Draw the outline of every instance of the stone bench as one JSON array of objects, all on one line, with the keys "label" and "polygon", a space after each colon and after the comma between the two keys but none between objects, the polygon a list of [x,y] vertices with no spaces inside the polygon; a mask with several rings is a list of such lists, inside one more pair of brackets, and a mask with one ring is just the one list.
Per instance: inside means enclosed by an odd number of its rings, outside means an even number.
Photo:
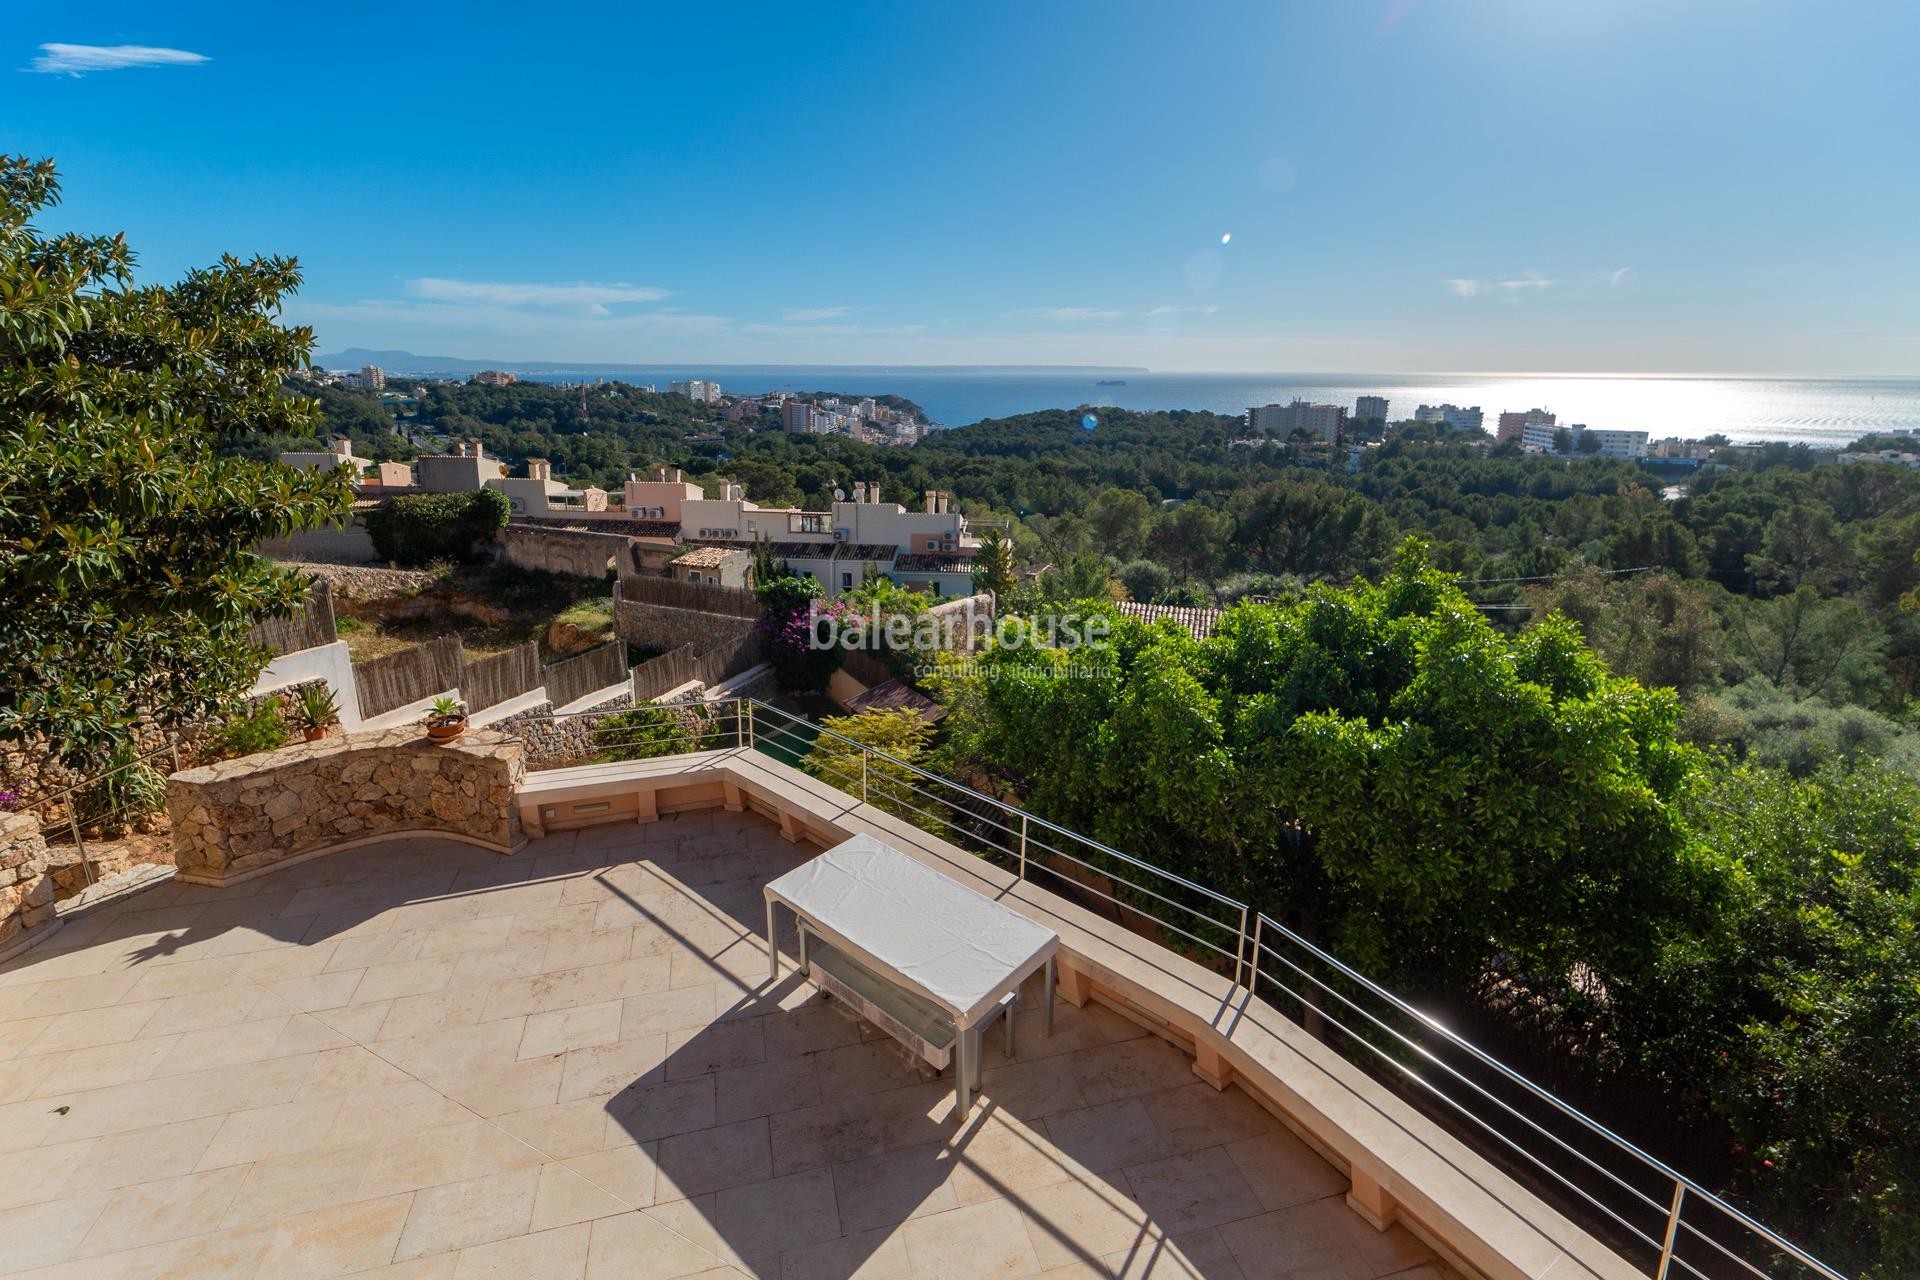
[{"label": "stone bench", "polygon": [[516,797],[521,823],[530,836],[615,822],[651,822],[664,813],[722,806],[733,813],[751,809],[777,822],[788,841],[807,839],[824,847],[841,839],[836,826],[852,806],[849,797],[824,784],[803,791],[754,765],[758,753],[738,748],[629,761],[587,765],[528,773]]}]

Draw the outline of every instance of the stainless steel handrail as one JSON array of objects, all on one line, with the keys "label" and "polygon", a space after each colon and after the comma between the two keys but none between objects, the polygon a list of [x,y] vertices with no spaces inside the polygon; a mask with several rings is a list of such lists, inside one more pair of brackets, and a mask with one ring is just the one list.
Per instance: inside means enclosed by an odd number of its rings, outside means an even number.
[{"label": "stainless steel handrail", "polygon": [[[738,698],[707,706],[709,716],[721,721],[717,708],[730,705],[738,749],[761,749],[765,740],[794,739],[788,751],[807,748],[824,735],[859,752],[860,778],[836,769],[868,802],[870,761],[877,761],[983,804],[1018,828],[908,784],[909,791],[1018,839],[1013,849],[892,794],[885,798],[1013,859],[1019,880],[1028,880],[1032,847],[1123,884],[1131,890],[1238,936],[1232,952],[1128,901],[1073,879],[1041,862],[1040,868],[1234,961],[1234,981],[1256,999],[1262,978],[1342,1031],[1582,1199],[1643,1244],[1658,1251],[1654,1280],[1665,1280],[1674,1267],[1706,1280],[1705,1273],[1675,1253],[1684,1231],[1758,1278],[1769,1275],[1682,1217],[1689,1201],[1701,1202],[1786,1257],[1827,1280],[1850,1279],[1693,1180],[1495,1058],[1442,1023],[1269,916],[1233,898],[1033,814],[1028,811],[758,699]],[[1660,1210],[1658,1202],[1481,1086],[1284,955],[1268,936],[1301,950],[1362,991],[1446,1042],[1673,1187],[1657,1240],[1565,1176],[1393,1055],[1317,1007],[1313,999],[1260,969],[1263,954],[1287,967],[1374,1025],[1649,1208]],[[1037,839],[1029,833],[1037,826],[1093,851],[1238,912],[1237,927]],[[539,717],[545,720],[618,714],[621,709]],[[805,726],[810,738],[791,726]]]}]

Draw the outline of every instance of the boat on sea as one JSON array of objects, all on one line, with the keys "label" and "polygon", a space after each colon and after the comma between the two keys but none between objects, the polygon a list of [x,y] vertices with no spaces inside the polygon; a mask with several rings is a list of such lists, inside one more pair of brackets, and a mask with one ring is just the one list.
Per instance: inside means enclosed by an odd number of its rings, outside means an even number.
[{"label": "boat on sea", "polygon": [[1108,379],[1106,380],[1097,380],[1095,386],[1122,386],[1127,385],[1125,379]]}]

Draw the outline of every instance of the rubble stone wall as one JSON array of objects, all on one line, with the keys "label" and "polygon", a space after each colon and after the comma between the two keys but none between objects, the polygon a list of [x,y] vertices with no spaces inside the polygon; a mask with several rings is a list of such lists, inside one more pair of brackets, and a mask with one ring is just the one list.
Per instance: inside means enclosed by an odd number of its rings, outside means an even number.
[{"label": "rubble stone wall", "polygon": [[54,881],[49,873],[48,852],[37,818],[29,813],[0,812],[0,956],[24,942],[23,934],[50,924],[54,917]]},{"label": "rubble stone wall", "polygon": [[439,833],[508,853],[522,838],[513,796],[524,775],[522,744],[491,729],[471,730],[449,746],[431,744],[416,725],[328,738],[182,772],[168,780],[168,805],[178,879],[220,886],[266,867],[334,847],[401,833]]}]

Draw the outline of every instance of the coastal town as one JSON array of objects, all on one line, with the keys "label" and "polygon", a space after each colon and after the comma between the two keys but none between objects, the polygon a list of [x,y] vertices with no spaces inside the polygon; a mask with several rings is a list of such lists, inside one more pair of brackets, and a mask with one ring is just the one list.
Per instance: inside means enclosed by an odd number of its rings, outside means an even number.
[{"label": "coastal town", "polygon": [[208,3],[15,6],[0,43],[0,775],[0,1278],[76,1280],[1920,1280],[1920,166],[1910,165],[1914,0],[1800,4],[1289,3],[798,6],[384,6],[377,16]]}]

